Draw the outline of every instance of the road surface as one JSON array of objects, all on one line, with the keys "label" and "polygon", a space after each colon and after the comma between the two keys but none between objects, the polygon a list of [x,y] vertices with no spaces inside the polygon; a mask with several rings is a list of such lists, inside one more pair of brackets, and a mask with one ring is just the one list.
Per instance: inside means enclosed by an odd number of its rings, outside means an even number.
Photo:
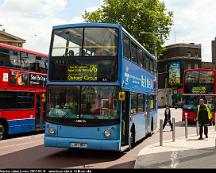
[{"label": "road surface", "polygon": [[[133,168],[135,163],[136,158],[140,150],[146,146],[150,144],[159,142],[159,134],[158,129],[154,135],[143,140],[138,143],[135,148],[127,152],[121,153],[117,152],[103,151],[94,151],[80,150],[74,151],[67,149],[51,148],[47,148],[43,146],[43,134],[32,135],[28,136],[21,136],[1,141],[0,142],[0,169],[7,168],[62,168],[66,169],[75,168],[88,168],[92,169],[97,168]],[[172,113],[172,117],[175,117],[176,121],[176,137],[184,136],[185,132],[184,127],[181,122],[181,109],[171,109]],[[170,128],[168,124],[164,130],[164,140],[172,139]],[[192,125],[188,130],[190,135],[196,133],[196,128]],[[158,120],[163,119],[164,109],[159,109],[159,116]]]}]

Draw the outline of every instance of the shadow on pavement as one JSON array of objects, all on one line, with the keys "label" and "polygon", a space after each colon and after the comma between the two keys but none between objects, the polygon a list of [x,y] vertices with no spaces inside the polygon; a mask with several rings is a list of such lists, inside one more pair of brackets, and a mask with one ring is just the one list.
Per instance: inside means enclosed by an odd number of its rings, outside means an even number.
[{"label": "shadow on pavement", "polygon": [[135,160],[132,161],[121,163],[107,168],[110,169],[123,169],[121,168],[128,169],[133,169],[134,168]]},{"label": "shadow on pavement", "polygon": [[216,168],[215,159],[216,161],[216,154],[214,146],[209,148],[197,149],[191,150],[175,151],[163,152],[151,154],[143,155],[138,157],[136,165],[136,168]]},{"label": "shadow on pavement", "polygon": [[0,156],[0,167],[1,169],[6,168],[57,168],[80,167],[85,167],[85,165],[103,162],[115,161],[114,160],[118,159],[124,155],[124,153],[108,151],[83,150],[73,150],[65,149],[47,148],[42,145],[35,147],[8,154],[6,155]]}]

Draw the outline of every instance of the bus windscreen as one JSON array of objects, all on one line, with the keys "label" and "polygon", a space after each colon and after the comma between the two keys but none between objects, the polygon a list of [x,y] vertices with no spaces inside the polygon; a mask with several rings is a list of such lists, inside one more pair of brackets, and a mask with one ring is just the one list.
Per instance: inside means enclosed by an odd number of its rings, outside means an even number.
[{"label": "bus windscreen", "polygon": [[[117,65],[117,52],[118,34],[117,30],[113,28],[87,27],[80,27],[78,28],[70,28],[54,30],[53,35],[51,51],[51,61],[50,66],[51,72],[49,77],[51,81],[68,81],[75,82],[73,81],[81,82],[116,81]],[[61,73],[58,72],[61,71]]]},{"label": "bus windscreen", "polygon": [[184,84],[184,93],[201,94],[209,94],[214,93],[214,80],[215,76],[213,71],[189,71],[185,73]]}]

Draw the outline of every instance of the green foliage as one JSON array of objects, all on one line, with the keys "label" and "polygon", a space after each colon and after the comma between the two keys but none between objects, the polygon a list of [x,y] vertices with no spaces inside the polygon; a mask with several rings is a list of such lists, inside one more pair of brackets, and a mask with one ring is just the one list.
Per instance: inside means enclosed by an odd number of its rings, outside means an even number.
[{"label": "green foliage", "polygon": [[[156,43],[158,54],[160,54],[162,50],[161,47],[164,44],[165,40],[168,36],[170,31],[173,24],[172,16],[173,18],[173,13],[166,10],[165,3],[158,0],[104,0],[103,4],[100,8],[93,12],[87,12],[86,10],[83,16],[86,22],[109,23],[116,23],[121,25],[130,33],[148,50],[152,53],[154,53],[155,45]],[[141,34],[141,32],[151,32],[149,33]],[[163,33],[161,34],[152,34],[150,33]]]}]

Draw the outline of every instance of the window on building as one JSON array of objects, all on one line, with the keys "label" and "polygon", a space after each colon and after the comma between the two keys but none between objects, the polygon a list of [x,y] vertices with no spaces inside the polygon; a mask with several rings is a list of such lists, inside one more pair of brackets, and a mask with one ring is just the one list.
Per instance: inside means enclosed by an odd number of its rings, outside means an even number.
[{"label": "window on building", "polygon": [[189,62],[188,66],[188,69],[191,69],[191,64]]},{"label": "window on building", "polygon": [[187,52],[187,57],[191,57],[192,56],[191,52]]},{"label": "window on building", "polygon": [[168,80],[169,79],[165,78],[165,88],[167,88],[168,84]]},{"label": "window on building", "polygon": [[165,72],[168,72],[168,68],[166,67],[168,67],[166,63],[165,66],[165,70],[164,68]]},{"label": "window on building", "polygon": [[197,69],[198,68],[198,64],[194,64],[194,68]]}]

